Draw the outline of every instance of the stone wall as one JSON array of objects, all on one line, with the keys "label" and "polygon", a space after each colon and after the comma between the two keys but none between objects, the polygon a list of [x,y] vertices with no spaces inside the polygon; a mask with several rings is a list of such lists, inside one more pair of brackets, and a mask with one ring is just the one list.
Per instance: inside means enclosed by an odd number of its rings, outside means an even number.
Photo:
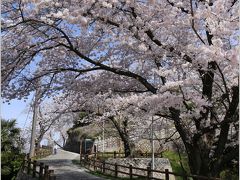
[{"label": "stone wall", "polygon": [[[109,137],[105,139],[103,140],[105,141],[101,140],[96,140],[95,139],[94,144],[97,148],[97,151],[100,152],[114,152],[114,151],[118,152],[123,151],[124,147],[123,149],[123,144],[120,138],[114,137]],[[104,144],[104,149],[103,147]]]},{"label": "stone wall", "polygon": [[[76,153],[79,153],[80,149],[80,140],[70,139],[69,137],[68,141],[64,147],[64,150]],[[86,141],[86,144],[84,140],[82,140],[82,152],[83,154],[88,153],[92,151],[94,141],[93,140],[89,141],[91,140]],[[85,151],[86,149],[86,153]]]}]

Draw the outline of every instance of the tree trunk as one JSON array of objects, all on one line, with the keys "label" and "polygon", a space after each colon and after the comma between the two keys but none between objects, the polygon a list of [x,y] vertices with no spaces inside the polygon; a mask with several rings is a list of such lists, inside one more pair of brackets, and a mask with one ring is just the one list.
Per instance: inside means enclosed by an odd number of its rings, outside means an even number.
[{"label": "tree trunk", "polygon": [[189,166],[190,168],[191,174],[196,175],[209,176],[213,176],[211,173],[211,169],[209,167],[210,164],[209,155],[210,150],[209,149],[203,140],[201,136],[196,140],[190,136],[188,136],[188,130],[181,124],[181,120],[179,116],[180,115],[180,111],[176,109],[170,107],[170,111],[174,120],[174,122],[175,126],[178,131],[185,146],[189,162]]},{"label": "tree trunk", "polygon": [[108,118],[112,121],[117,130],[120,137],[122,141],[124,146],[124,150],[125,156],[126,157],[132,156],[132,152],[133,154],[132,150],[133,144],[132,146],[129,140],[129,136],[127,130],[126,131],[127,125],[127,121],[124,121],[123,123],[124,127],[125,128],[121,129],[120,124],[113,118],[115,117],[112,117]]},{"label": "tree trunk", "polygon": [[132,155],[132,151],[131,146],[128,140],[126,139],[128,138],[123,138],[122,140],[124,145],[124,149],[125,157],[133,156]]},{"label": "tree trunk", "polygon": [[40,144],[43,138],[43,135],[41,135],[37,137],[35,143],[37,148],[40,148]]},{"label": "tree trunk", "polygon": [[206,150],[202,150],[202,148],[198,146],[193,146],[189,148],[188,149],[188,153],[189,165],[191,173],[191,174],[205,176],[212,176],[211,172],[209,168],[209,160],[208,153],[204,152]]}]

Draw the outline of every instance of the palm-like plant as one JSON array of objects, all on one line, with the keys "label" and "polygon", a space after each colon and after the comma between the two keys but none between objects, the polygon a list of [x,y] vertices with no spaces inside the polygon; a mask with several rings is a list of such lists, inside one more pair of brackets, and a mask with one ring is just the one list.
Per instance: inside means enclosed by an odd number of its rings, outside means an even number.
[{"label": "palm-like plant", "polygon": [[1,119],[1,175],[2,179],[15,179],[17,173],[20,167],[22,161],[23,155],[21,154],[21,150],[23,146],[23,142],[20,136],[20,129],[16,127],[16,120],[12,120],[6,121],[8,120]]}]

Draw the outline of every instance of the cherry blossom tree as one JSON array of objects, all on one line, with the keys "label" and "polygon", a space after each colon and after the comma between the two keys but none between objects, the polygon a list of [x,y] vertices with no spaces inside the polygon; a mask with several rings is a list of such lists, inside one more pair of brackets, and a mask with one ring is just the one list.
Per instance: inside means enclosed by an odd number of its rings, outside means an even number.
[{"label": "cherry blossom tree", "polygon": [[[37,112],[36,121],[36,132],[35,145],[40,148],[40,143],[41,143],[43,139],[47,139],[51,141],[55,141],[59,143],[64,143],[67,137],[66,131],[71,127],[73,123],[74,115],[70,110],[73,103],[65,101],[65,103],[59,103],[59,101],[61,101],[63,97],[54,97],[54,102],[52,99],[47,101],[42,99],[36,111]],[[25,128],[23,136],[26,138],[24,139],[29,139],[31,135],[31,124],[29,124],[29,126]],[[59,136],[57,139],[51,134],[59,134]],[[31,103],[30,106],[32,106]]]},{"label": "cherry blossom tree", "polygon": [[42,78],[42,86],[48,96],[59,94],[78,93],[83,90],[89,91],[89,96],[111,89],[113,93],[125,94],[127,100],[142,117],[156,115],[166,118],[172,121],[181,137],[188,155],[191,173],[217,177],[221,171],[234,163],[238,154],[238,112],[239,94],[237,53],[238,45],[238,8],[239,0],[195,0],[185,1],[171,0],[157,1],[119,0],[99,1],[93,0],[71,1],[26,0],[12,1],[2,1],[2,44],[4,48],[2,52],[2,95],[7,100],[15,98],[26,98],[33,89],[32,85],[37,79]]},{"label": "cherry blossom tree", "polygon": [[37,128],[38,132],[37,133],[36,144],[39,146],[44,137],[48,136],[53,138],[52,134],[53,132],[57,133],[61,136],[57,139],[62,139],[63,143],[63,145],[66,139],[66,131],[72,126],[73,120],[73,114],[68,112],[70,107],[69,107],[67,102],[66,102],[62,105],[56,104],[55,105],[53,101],[49,101],[51,102],[43,103],[39,108],[39,115],[37,121],[38,125]]},{"label": "cherry blossom tree", "polygon": [[102,123],[107,122],[111,124],[112,124],[123,143],[125,156],[126,157],[132,156],[134,151],[134,137],[137,133],[135,132],[136,128],[134,128],[136,125],[138,121],[136,119],[133,122],[133,117],[129,111],[129,107],[128,103],[124,103],[125,99],[118,96],[113,97],[112,93],[110,92],[109,92],[102,95],[96,95],[94,99],[92,100],[91,105],[88,105],[88,107],[91,107],[91,110],[87,109],[89,113],[90,111],[93,116],[91,117],[92,121]]}]

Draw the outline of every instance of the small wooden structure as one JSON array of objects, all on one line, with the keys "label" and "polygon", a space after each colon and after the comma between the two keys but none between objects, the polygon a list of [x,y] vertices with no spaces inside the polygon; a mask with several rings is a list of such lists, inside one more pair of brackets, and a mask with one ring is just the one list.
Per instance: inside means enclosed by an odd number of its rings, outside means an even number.
[{"label": "small wooden structure", "polygon": [[50,170],[48,165],[44,165],[44,163],[40,163],[35,160],[33,161],[29,158],[25,159],[24,159],[22,168],[22,172],[32,176],[34,178],[39,178],[39,180],[56,180],[56,176],[54,174],[54,170]]}]

